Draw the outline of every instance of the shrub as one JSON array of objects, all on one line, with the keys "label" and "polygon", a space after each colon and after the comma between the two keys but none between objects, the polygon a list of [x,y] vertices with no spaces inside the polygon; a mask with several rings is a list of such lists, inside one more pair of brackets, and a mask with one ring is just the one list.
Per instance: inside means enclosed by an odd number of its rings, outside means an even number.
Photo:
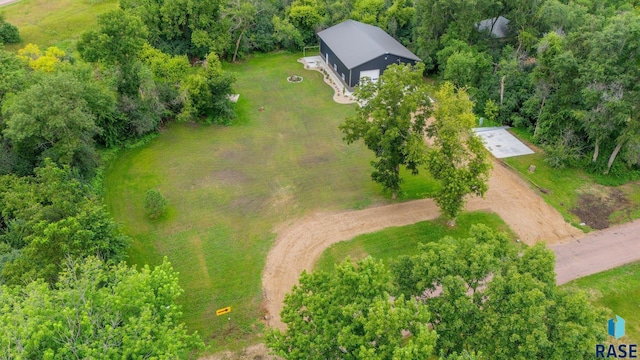
[{"label": "shrub", "polygon": [[146,192],[144,204],[145,211],[147,216],[151,219],[156,219],[163,215],[165,211],[168,204],[168,200],[161,194],[159,190],[155,189],[151,189]]},{"label": "shrub", "polygon": [[21,41],[19,34],[18,28],[10,23],[5,22],[3,17],[0,14],[0,43],[6,44],[10,44],[17,43]]}]

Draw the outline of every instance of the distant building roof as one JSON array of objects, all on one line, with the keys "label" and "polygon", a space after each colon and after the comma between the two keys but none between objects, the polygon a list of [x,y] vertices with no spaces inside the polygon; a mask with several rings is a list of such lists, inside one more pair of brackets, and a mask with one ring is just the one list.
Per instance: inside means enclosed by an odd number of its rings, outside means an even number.
[{"label": "distant building roof", "polygon": [[348,20],[334,26],[319,32],[318,35],[331,49],[347,68],[352,69],[357,66],[383,55],[390,54],[417,61],[422,61],[418,57],[392,37],[381,29],[377,27],[352,20]]},{"label": "distant building roof", "polygon": [[503,38],[507,36],[508,32],[508,28],[509,20],[501,16],[490,19],[483,20],[479,23],[475,25],[479,31],[488,30],[492,33],[492,35],[498,38]]}]

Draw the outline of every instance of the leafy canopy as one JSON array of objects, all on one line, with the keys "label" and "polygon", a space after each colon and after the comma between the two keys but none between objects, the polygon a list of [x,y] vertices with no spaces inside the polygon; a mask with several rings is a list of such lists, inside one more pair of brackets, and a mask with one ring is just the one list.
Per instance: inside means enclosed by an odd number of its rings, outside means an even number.
[{"label": "leafy canopy", "polygon": [[554,253],[541,243],[518,251],[505,235],[496,233],[483,225],[476,225],[470,230],[469,237],[461,239],[445,238],[438,242],[424,245],[420,254],[400,257],[392,266],[392,273],[404,296],[417,296],[423,300],[433,317],[432,324],[438,335],[436,349],[446,355],[464,352],[477,352],[487,359],[586,358],[592,355],[594,343],[603,340],[602,326],[604,319],[600,310],[593,307],[583,293],[569,293],[556,286]]},{"label": "leafy canopy", "polygon": [[93,144],[94,138],[101,130],[96,124],[96,118],[109,111],[109,107],[113,107],[113,97],[102,89],[76,77],[72,72],[59,72],[41,76],[39,81],[4,102],[2,111],[6,127],[3,132],[4,137],[11,142],[16,152],[35,162],[41,162],[45,158],[50,158],[58,164],[78,166],[84,170],[90,170],[95,164],[96,156]]},{"label": "leafy canopy", "polygon": [[422,78],[423,65],[419,63],[413,67],[409,65],[392,65],[388,67],[377,82],[363,81],[354,92],[360,105],[354,116],[347,118],[340,128],[344,134],[344,140],[350,144],[362,138],[367,148],[374,152],[376,159],[371,163],[374,168],[372,179],[382,185],[384,189],[392,192],[395,199],[401,186],[400,166],[404,166],[414,174],[418,174],[419,168],[424,162],[426,147],[424,141],[426,123],[431,110],[431,105],[426,86]]},{"label": "leafy canopy", "polygon": [[[282,320],[289,326],[285,333],[273,329],[267,336],[267,345],[279,355],[287,359],[321,359],[334,358],[357,359],[417,359],[432,353],[436,335],[428,328],[429,314],[424,305],[414,299],[407,299],[403,296],[393,298],[390,274],[381,262],[368,257],[354,265],[348,260],[337,266],[333,273],[317,272],[309,274],[305,272],[300,276],[300,284],[294,287],[285,299],[285,306],[282,312]],[[404,332],[412,334],[405,339]]]},{"label": "leafy canopy", "polygon": [[433,144],[427,154],[427,167],[432,176],[440,182],[442,186],[436,195],[435,200],[445,215],[453,221],[463,208],[465,196],[469,194],[483,196],[488,188],[488,181],[491,165],[488,154],[480,138],[471,130],[475,124],[475,117],[472,111],[473,105],[464,89],[454,89],[453,84],[446,82],[435,94],[436,103],[433,115],[433,122],[427,127],[427,133],[433,140]]},{"label": "leafy canopy", "polygon": [[97,197],[93,196],[84,184],[77,179],[68,167],[60,168],[46,159],[44,167],[36,169],[35,177],[17,177],[13,175],[0,176],[0,245],[4,244],[4,254],[13,254],[14,260],[4,264],[1,279],[8,283],[19,284],[40,278],[50,283],[54,283],[61,267],[67,257],[81,258],[96,256],[109,263],[115,263],[124,258],[129,239],[119,232],[114,222]]},{"label": "leafy canopy", "polygon": [[0,326],[4,331],[0,332],[0,357],[7,358],[49,359],[90,358],[96,359],[183,358],[195,349],[204,347],[198,334],[188,334],[185,325],[179,322],[181,311],[175,300],[184,292],[178,284],[178,277],[165,258],[162,264],[152,269],[146,266],[140,270],[121,264],[112,268],[95,258],[91,257],[81,261],[67,259],[54,289],[40,280],[31,282],[23,287],[0,286]]}]

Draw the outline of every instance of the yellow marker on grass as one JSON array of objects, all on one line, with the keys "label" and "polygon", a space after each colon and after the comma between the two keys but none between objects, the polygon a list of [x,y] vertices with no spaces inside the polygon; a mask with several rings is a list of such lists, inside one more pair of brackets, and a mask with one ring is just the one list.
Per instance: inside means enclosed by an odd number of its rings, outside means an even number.
[{"label": "yellow marker on grass", "polygon": [[216,315],[218,316],[232,312],[231,311],[231,307],[227,307],[220,309],[216,310]]}]

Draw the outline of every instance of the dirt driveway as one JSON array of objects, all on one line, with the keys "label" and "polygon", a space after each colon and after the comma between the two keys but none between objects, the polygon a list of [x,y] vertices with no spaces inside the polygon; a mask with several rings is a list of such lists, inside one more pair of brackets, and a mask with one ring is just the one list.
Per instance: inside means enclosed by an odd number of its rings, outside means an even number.
[{"label": "dirt driveway", "polygon": [[[279,315],[283,305],[284,295],[295,285],[302,270],[310,270],[323,251],[333,243],[350,239],[361,234],[373,232],[392,226],[402,226],[439,217],[439,209],[431,199],[427,199],[370,208],[364,210],[333,213],[316,213],[290,222],[276,229],[278,235],[275,243],[268,255],[262,279],[265,306],[269,326],[285,329]],[[567,239],[576,239],[583,236],[582,232],[566,223],[560,214],[550,206],[523,180],[496,160],[489,184],[489,189],[484,199],[471,198],[468,203],[466,209],[491,211],[499,214],[523,242],[530,244],[543,240],[550,244],[555,244]]]}]

